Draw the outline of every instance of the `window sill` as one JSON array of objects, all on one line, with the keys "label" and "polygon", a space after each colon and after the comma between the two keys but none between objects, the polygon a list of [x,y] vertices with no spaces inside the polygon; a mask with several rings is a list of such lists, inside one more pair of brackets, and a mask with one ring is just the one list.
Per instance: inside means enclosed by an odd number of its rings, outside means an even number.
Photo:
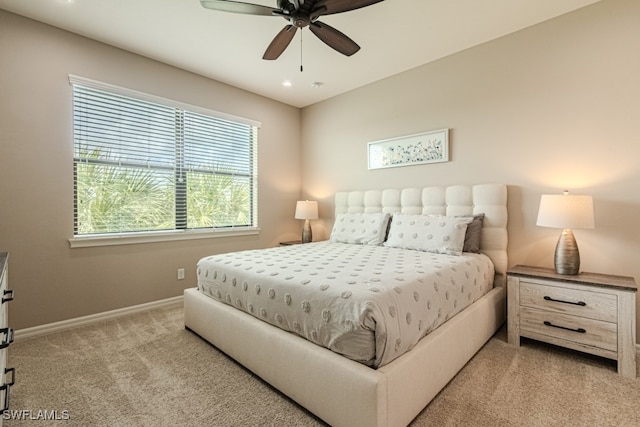
[{"label": "window sill", "polygon": [[130,233],[113,235],[108,234],[77,237],[69,239],[70,248],[79,248],[120,245],[151,243],[174,241],[228,237],[254,235],[259,234],[260,229],[256,227],[246,227],[244,228],[216,229],[179,231],[175,230],[163,232]]}]

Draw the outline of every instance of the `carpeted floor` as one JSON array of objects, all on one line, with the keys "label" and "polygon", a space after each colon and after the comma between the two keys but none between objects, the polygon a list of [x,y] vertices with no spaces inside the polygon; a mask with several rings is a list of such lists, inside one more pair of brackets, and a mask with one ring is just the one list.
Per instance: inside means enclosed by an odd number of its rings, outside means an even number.
[{"label": "carpeted floor", "polygon": [[[322,422],[194,334],[184,329],[181,304],[174,305],[45,336],[16,341],[9,349],[9,365],[16,368],[16,384],[11,391],[11,406],[15,419],[5,419],[6,426],[323,426]],[[640,426],[640,379],[628,380],[617,376],[614,362],[526,340],[519,349],[507,344],[503,327],[413,422],[411,426]]]}]

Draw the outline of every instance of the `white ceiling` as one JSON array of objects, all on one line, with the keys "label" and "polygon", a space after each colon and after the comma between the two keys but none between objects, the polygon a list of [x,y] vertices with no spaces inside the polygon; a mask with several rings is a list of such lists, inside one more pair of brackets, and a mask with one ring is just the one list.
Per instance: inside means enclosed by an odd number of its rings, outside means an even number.
[{"label": "white ceiling", "polygon": [[[203,9],[198,0],[0,0],[0,8],[86,36],[297,107],[303,107],[513,32],[596,2],[600,0],[387,0],[368,7],[340,14],[324,16],[320,20],[344,32],[361,46],[361,50],[351,57],[342,56],[318,40],[307,28],[297,33],[291,44],[277,61],[265,61],[261,59],[270,40],[288,23],[281,17],[243,15]],[[276,0],[252,0],[252,3],[276,7]],[[292,83],[291,88],[281,85],[286,79]],[[321,82],[320,87],[313,87],[313,82]],[[300,72],[301,61],[305,71]]]}]

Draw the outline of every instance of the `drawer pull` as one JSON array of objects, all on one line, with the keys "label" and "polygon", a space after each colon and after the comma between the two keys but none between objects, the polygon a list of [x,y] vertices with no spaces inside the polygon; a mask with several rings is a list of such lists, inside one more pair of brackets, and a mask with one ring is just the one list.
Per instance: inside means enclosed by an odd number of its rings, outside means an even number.
[{"label": "drawer pull", "polygon": [[543,321],[544,325],[557,328],[566,330],[574,332],[582,333],[586,333],[587,332],[585,329],[581,328],[574,329],[552,324],[552,323],[548,321]]},{"label": "drawer pull", "polygon": [[0,342],[0,349],[3,349],[7,347],[13,342],[14,338],[14,330],[11,328],[1,328],[0,330],[0,334],[4,333],[6,335],[5,336],[4,340]]},{"label": "drawer pull", "polygon": [[14,298],[13,291],[12,289],[10,290],[5,290],[2,297],[1,302],[0,304],[4,304],[5,302],[9,302],[13,300]]},{"label": "drawer pull", "polygon": [[0,411],[2,414],[9,409],[10,395],[10,389],[15,383],[15,368],[9,368],[5,370],[5,377],[9,372],[11,375],[11,381],[0,386],[0,391],[5,391],[5,396],[3,404],[3,408]]},{"label": "drawer pull", "polygon": [[575,302],[569,301],[559,300],[548,296],[544,296],[544,300],[549,301],[562,303],[567,304],[582,306],[586,306],[586,303],[582,301]]}]

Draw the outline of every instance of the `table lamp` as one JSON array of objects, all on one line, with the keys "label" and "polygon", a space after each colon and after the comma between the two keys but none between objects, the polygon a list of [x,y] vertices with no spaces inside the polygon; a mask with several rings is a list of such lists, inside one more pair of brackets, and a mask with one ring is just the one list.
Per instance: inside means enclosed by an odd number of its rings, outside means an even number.
[{"label": "table lamp", "polygon": [[578,247],[572,229],[594,229],[594,212],[592,195],[569,195],[568,190],[561,195],[541,195],[539,210],[536,225],[563,229],[555,249],[554,264],[556,274],[573,275],[579,274],[580,258]]},{"label": "table lamp", "polygon": [[316,201],[310,201],[298,201],[296,205],[295,219],[303,219],[305,220],[302,232],[302,243],[308,243],[312,241],[312,232],[309,220],[318,219],[318,206]]}]

